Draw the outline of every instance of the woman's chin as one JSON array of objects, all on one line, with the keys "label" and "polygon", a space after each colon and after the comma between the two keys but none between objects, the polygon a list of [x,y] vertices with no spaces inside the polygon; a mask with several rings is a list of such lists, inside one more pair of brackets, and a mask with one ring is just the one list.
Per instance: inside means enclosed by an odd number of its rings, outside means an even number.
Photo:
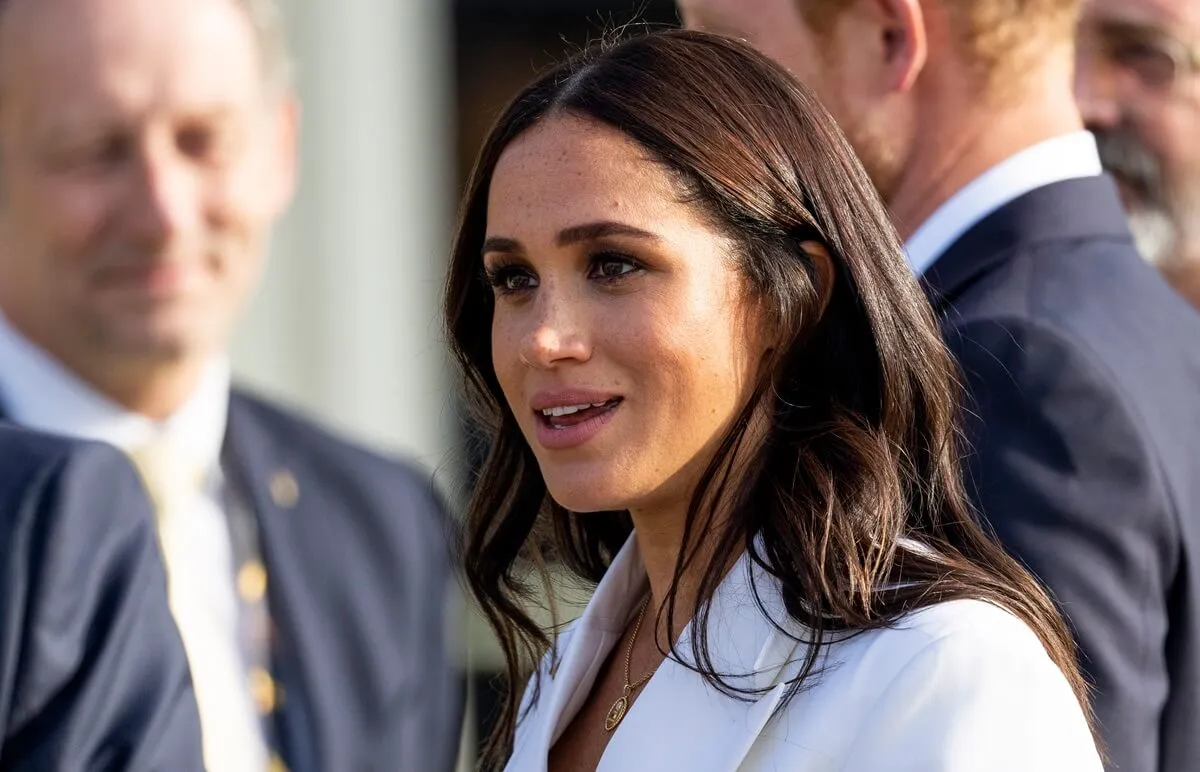
[{"label": "woman's chin", "polygon": [[557,504],[570,512],[582,514],[621,510],[626,508],[607,499],[600,499],[593,495],[586,494],[557,496],[552,493],[552,497]]},{"label": "woman's chin", "polygon": [[560,506],[572,512],[584,514],[589,513],[623,510],[627,508],[627,498],[604,490],[599,485],[585,483],[557,484],[547,480],[547,488],[553,500]]}]

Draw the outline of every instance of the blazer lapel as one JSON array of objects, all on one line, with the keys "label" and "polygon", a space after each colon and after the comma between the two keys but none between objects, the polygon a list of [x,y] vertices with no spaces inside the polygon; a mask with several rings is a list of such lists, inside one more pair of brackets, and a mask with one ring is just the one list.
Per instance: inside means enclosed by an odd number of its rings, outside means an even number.
[{"label": "blazer lapel", "polygon": [[557,646],[563,657],[552,666],[543,682],[538,706],[525,718],[532,730],[520,737],[506,768],[512,770],[544,772],[554,743],[589,694],[595,678],[616,640],[620,638],[631,612],[634,600],[643,594],[647,583],[635,539],[631,537],[621,549],[593,595],[583,614],[562,636]]},{"label": "blazer lapel", "polygon": [[938,313],[944,312],[974,281],[1028,246],[1050,240],[1063,240],[1105,238],[1129,240],[1131,236],[1115,185],[1108,175],[1061,181],[1038,188],[1004,205],[973,226],[941,255],[925,273],[922,285]]},{"label": "blazer lapel", "polygon": [[787,689],[781,679],[785,666],[793,660],[799,647],[792,635],[800,636],[788,620],[776,583],[744,555],[715,592],[708,618],[708,645],[713,667],[729,684],[749,693],[743,697],[725,695],[684,664],[691,659],[692,624],[685,629],[677,648],[683,663],[668,657],[648,683],[612,737],[597,772],[616,772],[627,770],[678,769],[719,772],[736,771],[767,724]]},{"label": "blazer lapel", "polygon": [[322,620],[304,595],[305,567],[296,556],[305,554],[296,542],[305,529],[298,527],[297,518],[304,518],[308,508],[285,453],[259,423],[253,412],[233,393],[230,400],[229,419],[223,456],[223,468],[233,478],[235,489],[254,510],[260,533],[260,544],[269,575],[268,600],[273,626],[272,652],[275,668],[286,698],[282,712],[276,717],[282,751],[291,771],[326,769],[327,738],[322,737],[318,728],[329,726],[329,717],[322,714],[332,702],[323,682],[325,676],[308,653],[320,650]]}]

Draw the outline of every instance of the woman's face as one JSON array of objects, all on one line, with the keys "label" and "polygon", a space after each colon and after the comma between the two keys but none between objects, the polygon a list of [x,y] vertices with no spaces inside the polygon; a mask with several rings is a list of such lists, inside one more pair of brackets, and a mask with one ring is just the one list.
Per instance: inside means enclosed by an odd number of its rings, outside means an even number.
[{"label": "woman's face", "polygon": [[732,243],[716,231],[694,207],[683,203],[669,173],[626,135],[598,123],[569,116],[548,117],[512,143],[501,155],[490,186],[483,260],[496,297],[492,334],[493,364],[506,399],[538,461],[551,496],[572,511],[683,509],[729,424],[748,399],[765,349],[761,327],[735,266]]}]

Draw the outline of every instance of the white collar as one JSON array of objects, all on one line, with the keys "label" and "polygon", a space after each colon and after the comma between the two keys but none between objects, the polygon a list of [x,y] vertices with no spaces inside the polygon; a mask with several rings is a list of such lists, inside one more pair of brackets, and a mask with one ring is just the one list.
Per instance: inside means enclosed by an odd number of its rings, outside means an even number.
[{"label": "white collar", "polygon": [[188,454],[209,473],[217,470],[226,427],[231,374],[228,359],[218,357],[207,367],[195,392],[182,407],[166,420],[159,422],[129,411],[105,397],[20,333],[0,314],[0,396],[7,417],[15,423],[46,432],[106,442],[129,451],[163,436]]},{"label": "white collar", "polygon": [[[788,618],[776,581],[743,554],[717,589],[711,602],[708,630],[709,653],[714,667],[730,685],[757,693],[747,701],[721,694],[682,663],[668,657],[656,671],[602,758],[599,771],[636,769],[736,769],[784,695],[787,686],[779,677],[796,655],[801,628]],[[635,537],[631,536],[611,564],[582,615],[559,640],[561,657],[539,696],[541,718],[526,732],[520,732],[507,770],[545,770],[550,747],[589,694],[592,683],[613,645],[619,640],[637,601],[644,595],[648,584]],[[655,704],[707,705],[710,709],[688,717],[688,722],[665,730],[661,722],[641,722],[635,714],[655,711]],[[676,651],[684,661],[691,660],[691,622],[680,636]]]},{"label": "white collar", "polygon": [[910,264],[915,274],[921,277],[956,240],[977,223],[1004,205],[1035,189],[1063,180],[1096,176],[1103,172],[1094,137],[1089,131],[1080,130],[1037,143],[1017,153],[993,167],[962,188],[936,210],[908,239],[906,246]]}]

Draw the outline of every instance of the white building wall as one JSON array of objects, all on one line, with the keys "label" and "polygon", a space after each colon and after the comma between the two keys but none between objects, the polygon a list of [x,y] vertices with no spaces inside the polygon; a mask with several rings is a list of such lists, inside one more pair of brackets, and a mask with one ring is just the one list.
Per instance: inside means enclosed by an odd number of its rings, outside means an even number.
[{"label": "white building wall", "polygon": [[301,180],[297,200],[278,230],[264,285],[234,344],[234,368],[241,380],[310,411],[314,416],[381,449],[406,452],[430,469],[448,470],[456,440],[438,312],[453,212],[453,111],[450,77],[450,4],[439,0],[290,0],[285,3],[297,65],[297,86],[302,101]]},{"label": "white building wall", "polygon": [[[451,55],[451,4],[443,0],[283,0],[296,61],[297,88],[302,104],[300,185],[296,201],[278,229],[262,288],[233,342],[233,370],[241,382],[299,408],[328,425],[381,450],[405,454],[436,474],[443,490],[454,498],[460,489],[457,428],[439,316],[440,298],[453,221],[454,152]],[[470,752],[463,755],[462,770],[470,768]],[[474,744],[468,731],[463,748]]]}]

